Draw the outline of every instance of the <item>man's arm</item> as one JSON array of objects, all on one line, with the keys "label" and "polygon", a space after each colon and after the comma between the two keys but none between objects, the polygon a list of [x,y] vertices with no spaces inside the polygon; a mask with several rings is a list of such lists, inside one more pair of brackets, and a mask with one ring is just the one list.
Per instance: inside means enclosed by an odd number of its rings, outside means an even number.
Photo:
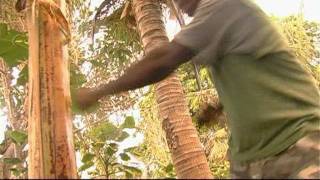
[{"label": "man's arm", "polygon": [[121,92],[135,89],[140,88],[144,86],[158,82],[164,79],[172,73],[176,69],[182,64],[190,60],[194,55],[192,51],[185,47],[175,42],[171,42],[163,45],[155,49],[149,53],[137,63],[130,67],[126,70],[125,74],[118,79],[107,84],[104,84],[92,89],[83,89],[79,91],[76,100],[78,104],[81,108],[85,108],[91,105],[101,98],[107,95],[115,94]]}]

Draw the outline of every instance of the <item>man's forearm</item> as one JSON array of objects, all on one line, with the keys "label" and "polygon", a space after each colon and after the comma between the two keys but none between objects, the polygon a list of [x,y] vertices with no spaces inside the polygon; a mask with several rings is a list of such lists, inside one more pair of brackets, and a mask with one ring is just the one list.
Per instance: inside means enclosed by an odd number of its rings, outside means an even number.
[{"label": "man's forearm", "polygon": [[161,81],[168,76],[180,65],[186,62],[194,56],[193,52],[187,48],[173,41],[167,44],[164,44],[156,49],[155,49],[148,54],[140,61],[136,64],[130,67],[126,70],[125,74],[118,79],[107,84],[101,85],[96,88],[91,92],[93,97],[96,99],[99,99],[107,95],[119,93],[125,91],[132,90]]},{"label": "man's forearm", "polygon": [[145,56],[141,61],[134,65],[130,67],[126,70],[125,74],[118,79],[107,84],[100,85],[94,92],[99,100],[102,97],[110,94],[114,94],[143,87],[144,86],[155,83],[160,81],[169,75],[174,71],[175,67],[169,67],[167,64],[163,63],[162,58],[166,58],[165,55],[160,57],[155,57],[153,54]]}]

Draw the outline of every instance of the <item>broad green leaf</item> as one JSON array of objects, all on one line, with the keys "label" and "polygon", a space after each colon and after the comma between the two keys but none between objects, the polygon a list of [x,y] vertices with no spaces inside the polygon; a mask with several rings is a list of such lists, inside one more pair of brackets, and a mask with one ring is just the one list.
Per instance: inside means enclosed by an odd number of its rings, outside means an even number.
[{"label": "broad green leaf", "polygon": [[9,67],[13,67],[19,64],[19,60],[26,60],[28,57],[28,49],[27,38],[26,33],[22,33],[14,30],[9,30],[7,25],[2,23],[0,23],[0,57],[2,57]]},{"label": "broad green leaf", "polygon": [[121,136],[117,138],[117,141],[121,141],[120,142],[124,140],[129,137],[129,134],[127,132],[123,131],[122,132]]},{"label": "broad green leaf", "polygon": [[135,121],[133,117],[132,116],[128,116],[128,118],[127,116],[124,122],[121,126],[123,128],[135,128]]},{"label": "broad green leaf", "polygon": [[27,134],[25,132],[19,131],[9,131],[8,134],[8,136],[15,142],[13,143],[20,144],[20,145],[26,142],[27,138]]},{"label": "broad green leaf", "polygon": [[90,161],[92,161],[92,159],[96,156],[94,154],[88,153],[84,155],[81,161],[84,163],[86,163]]},{"label": "broad green leaf", "polygon": [[101,123],[95,127],[90,131],[90,136],[94,138],[98,141],[105,142],[107,140],[114,140],[119,136],[120,132],[118,128],[116,126],[109,122],[104,122],[102,123]]},{"label": "broad green leaf", "polygon": [[125,153],[121,153],[120,156],[123,161],[127,161],[130,160],[130,156],[129,155]]},{"label": "broad green leaf", "polygon": [[10,164],[13,165],[18,164],[22,162],[19,158],[3,158],[3,162],[6,164]]},{"label": "broad green leaf", "polygon": [[88,169],[94,165],[94,164],[91,160],[90,162],[83,164],[79,169],[79,171],[83,171]]}]

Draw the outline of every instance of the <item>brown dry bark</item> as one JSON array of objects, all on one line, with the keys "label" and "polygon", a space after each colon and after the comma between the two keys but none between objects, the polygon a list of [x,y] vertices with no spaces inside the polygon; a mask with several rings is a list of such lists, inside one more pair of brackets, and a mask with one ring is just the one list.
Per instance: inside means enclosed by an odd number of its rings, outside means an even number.
[{"label": "brown dry bark", "polygon": [[[167,142],[170,149],[174,165],[178,178],[212,178],[212,177],[204,151],[198,137],[197,131],[193,125],[186,101],[181,83],[175,73],[171,75],[171,76],[156,85],[156,94],[160,117],[163,121],[163,127],[166,133]],[[133,0],[133,7],[139,32],[140,32],[141,39],[145,52],[147,53],[160,44],[168,42],[162,18],[162,13],[160,7],[159,1],[155,0]]]}]

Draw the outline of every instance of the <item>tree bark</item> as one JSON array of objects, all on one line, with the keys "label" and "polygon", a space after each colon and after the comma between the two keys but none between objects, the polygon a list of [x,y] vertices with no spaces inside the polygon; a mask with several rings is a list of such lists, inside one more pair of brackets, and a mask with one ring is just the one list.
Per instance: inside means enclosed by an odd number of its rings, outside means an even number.
[{"label": "tree bark", "polygon": [[[160,117],[163,122],[163,128],[166,133],[167,142],[171,152],[171,154],[178,178],[212,178],[212,177],[203,148],[199,140],[197,132],[192,123],[191,117],[189,113],[183,90],[181,83],[176,75],[172,74],[171,76],[156,85],[156,94]],[[160,7],[159,1],[155,0],[133,0],[133,7],[138,28],[143,46],[146,53],[150,52],[154,48],[155,48],[162,43],[168,42],[162,18],[162,13]]]},{"label": "tree bark", "polygon": [[28,178],[77,178],[74,148],[70,107],[70,98],[69,81],[67,51],[65,40],[69,38],[64,36],[67,29],[65,29],[65,24],[61,24],[62,20],[66,22],[65,17],[60,18],[66,13],[60,9],[65,9],[66,5],[65,0],[46,1],[44,0],[29,0],[27,6],[27,15],[29,39],[29,96],[28,121],[29,163]]}]

